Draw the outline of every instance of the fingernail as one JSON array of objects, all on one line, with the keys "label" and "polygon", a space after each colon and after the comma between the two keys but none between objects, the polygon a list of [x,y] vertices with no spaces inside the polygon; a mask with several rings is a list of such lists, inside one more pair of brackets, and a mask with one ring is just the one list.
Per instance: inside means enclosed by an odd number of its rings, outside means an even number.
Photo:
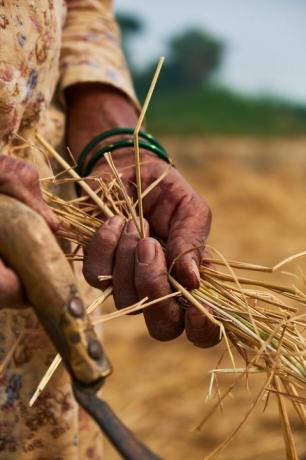
[{"label": "fingernail", "polygon": [[203,328],[205,325],[207,320],[205,315],[194,307],[190,307],[188,311],[188,319],[190,323],[190,324],[193,328],[198,329]]},{"label": "fingernail", "polygon": [[127,225],[126,230],[127,233],[134,233],[138,232],[137,228],[133,220],[130,220]]},{"label": "fingernail", "polygon": [[155,243],[153,239],[147,238],[148,239],[144,239],[140,240],[137,246],[137,258],[140,263],[148,264],[152,262],[154,260],[155,256]]},{"label": "fingernail", "polygon": [[121,216],[117,215],[110,218],[107,223],[108,226],[115,229],[119,229],[122,226],[123,222],[123,218]]}]

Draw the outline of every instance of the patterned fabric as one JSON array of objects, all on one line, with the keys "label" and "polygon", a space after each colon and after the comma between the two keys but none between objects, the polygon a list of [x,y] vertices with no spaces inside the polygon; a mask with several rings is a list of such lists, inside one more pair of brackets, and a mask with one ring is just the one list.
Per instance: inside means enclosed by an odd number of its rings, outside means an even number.
[{"label": "patterned fabric", "polygon": [[[107,83],[119,88],[137,105],[132,85],[119,44],[119,32],[114,19],[110,0],[11,0],[0,0],[0,154],[12,153],[37,165],[42,176],[51,175],[45,160],[37,150],[23,144],[31,142],[35,130],[39,130],[55,147],[62,141],[64,129],[64,114],[54,102],[65,88],[76,83],[93,81]],[[31,309],[21,310],[0,310],[0,364],[22,331],[25,335],[18,345],[9,363],[0,375],[0,460],[32,460],[91,459],[98,460],[102,458],[101,435],[91,420],[78,409],[71,392],[68,376],[62,368],[57,371],[52,381],[32,409],[27,403],[56,353],[39,325]]]},{"label": "patterned fabric", "polygon": [[[61,90],[73,84],[83,82],[101,82],[110,84],[124,91],[137,106],[137,101],[120,46],[120,38],[119,31],[112,12],[112,0],[69,0],[66,4],[60,0],[0,0],[0,142],[7,143],[8,135],[21,131],[25,128],[48,124],[48,110],[58,82]],[[54,116],[50,123],[55,123]],[[53,128],[47,126],[47,131]]]}]

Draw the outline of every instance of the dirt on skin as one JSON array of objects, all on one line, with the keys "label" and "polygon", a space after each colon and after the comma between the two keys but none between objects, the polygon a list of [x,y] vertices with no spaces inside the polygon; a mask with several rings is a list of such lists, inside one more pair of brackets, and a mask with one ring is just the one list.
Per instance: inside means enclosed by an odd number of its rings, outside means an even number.
[{"label": "dirt on skin", "polygon": [[[306,249],[306,139],[200,138],[184,138],[175,137],[162,139],[178,167],[201,195],[206,198],[212,208],[214,219],[209,242],[225,254],[227,258],[262,264],[273,264],[290,255]],[[241,421],[264,382],[263,377],[256,376],[249,379],[249,388],[243,381],[225,402],[222,412],[217,412],[200,431],[191,431],[207,412],[212,405],[205,402],[209,381],[209,370],[214,368],[224,349],[223,343],[212,349],[197,349],[182,336],[174,342],[158,343],[147,335],[141,315],[116,320],[105,325],[105,346],[115,370],[105,387],[104,395],[130,428],[160,456],[168,460],[200,460],[219,444]],[[263,412],[264,404],[260,401],[257,408],[232,442],[217,458],[225,460],[283,460],[286,456],[277,407],[272,397],[268,408]],[[292,420],[300,460],[306,452],[306,430],[293,413]],[[221,391],[232,381],[232,376],[225,374],[219,381]],[[105,458],[111,460],[120,458],[107,443]],[[224,367],[230,367],[229,361],[225,358]]]}]

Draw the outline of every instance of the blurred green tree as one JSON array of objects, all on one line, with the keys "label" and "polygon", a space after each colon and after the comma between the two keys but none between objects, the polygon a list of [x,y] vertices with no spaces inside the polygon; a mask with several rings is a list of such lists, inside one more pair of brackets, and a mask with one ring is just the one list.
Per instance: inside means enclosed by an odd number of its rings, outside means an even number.
[{"label": "blurred green tree", "polygon": [[169,43],[169,71],[172,66],[171,71],[173,75],[173,83],[186,88],[198,86],[207,81],[211,75],[220,65],[223,55],[224,46],[222,42],[206,32],[202,30],[192,29],[184,32],[172,38]]},{"label": "blurred green tree", "polygon": [[[159,79],[158,86],[160,90],[168,90],[175,91],[179,89],[200,88],[208,82],[211,75],[217,70],[221,63],[223,56],[224,46],[223,42],[202,30],[196,29],[189,29],[171,38],[168,44],[167,57],[165,65]],[[140,95],[144,94],[152,77],[156,62],[143,71],[134,74],[135,83]]]}]

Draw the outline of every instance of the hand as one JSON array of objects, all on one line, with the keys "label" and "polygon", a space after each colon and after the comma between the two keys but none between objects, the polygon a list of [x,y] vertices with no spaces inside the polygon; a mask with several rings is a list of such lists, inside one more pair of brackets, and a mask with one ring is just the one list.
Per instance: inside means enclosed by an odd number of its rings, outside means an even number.
[{"label": "hand", "polygon": [[[203,244],[208,235],[211,222],[211,213],[207,204],[195,192],[176,169],[171,168],[167,176],[143,199],[144,213],[146,220],[146,238],[141,239],[132,220],[125,225],[123,219],[117,216],[110,219],[96,232],[88,247],[84,263],[84,276],[90,284],[99,288],[106,288],[105,284],[98,280],[98,275],[113,275],[114,297],[117,308],[128,306],[147,296],[152,300],[169,294],[171,290],[167,277],[167,270],[175,260],[173,274],[177,281],[189,290],[199,287],[199,267],[203,254]],[[149,333],[158,340],[170,340],[180,335],[185,328],[188,339],[197,345],[205,347],[212,345],[218,341],[218,328],[209,322],[205,316],[194,307],[190,305],[185,312],[175,299],[169,299],[143,311]],[[113,158],[131,197],[136,200],[134,157],[132,152],[123,151],[114,153]],[[141,157],[142,188],[144,190],[163,173],[168,166],[164,161],[146,152],[142,152]],[[104,159],[91,174],[106,179],[110,170]],[[167,243],[165,253],[156,238]]]},{"label": "hand", "polygon": [[[211,212],[206,202],[201,199],[176,169],[171,167],[170,172],[157,187],[145,197],[143,201],[146,224],[146,238],[141,239],[132,221],[125,225],[123,219],[117,216],[110,219],[97,231],[87,248],[85,256],[83,270],[86,280],[95,287],[104,289],[108,283],[98,281],[98,275],[111,275],[114,289],[114,297],[117,308],[129,306],[146,296],[151,300],[164,296],[172,292],[167,275],[168,269],[174,260],[173,276],[185,287],[191,289],[198,287],[199,267],[203,254],[203,249],[191,249],[203,245],[208,235],[211,222]],[[137,114],[134,108],[120,92],[112,88],[99,85],[84,84],[69,88],[67,94],[68,120],[67,129],[69,146],[77,159],[82,149],[92,137],[103,131],[119,126],[134,127],[137,121]],[[189,305],[185,311],[177,300],[170,299],[144,310],[145,321],[152,337],[164,341],[173,339],[181,334],[185,328],[188,339],[196,345],[204,347],[211,346],[218,342],[219,329],[194,307]],[[113,159],[121,174],[129,195],[136,199],[134,156],[133,152],[124,150],[113,153]],[[143,151],[141,157],[142,189],[144,190],[165,171],[168,165],[153,154]],[[92,174],[106,179],[110,172],[106,160],[100,160]],[[163,240],[166,244],[165,254],[156,238]]]},{"label": "hand", "polygon": [[[43,216],[53,231],[56,231],[58,227],[58,222],[56,217],[44,202],[40,191],[38,175],[35,169],[30,165],[26,163],[4,155],[0,155],[0,194],[8,195],[24,203]],[[7,266],[4,261],[0,259],[0,308],[18,308],[27,307],[21,283],[14,271]]]}]

